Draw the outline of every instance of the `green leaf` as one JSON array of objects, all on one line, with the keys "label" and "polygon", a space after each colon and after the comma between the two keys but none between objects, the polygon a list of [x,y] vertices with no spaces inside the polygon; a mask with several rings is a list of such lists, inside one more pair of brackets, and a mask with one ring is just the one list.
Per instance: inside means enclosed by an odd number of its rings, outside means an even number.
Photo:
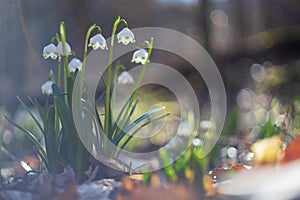
[{"label": "green leaf", "polygon": [[[122,140],[124,136],[128,134],[130,130],[131,130],[135,127],[136,127],[144,120],[148,118],[152,115],[156,113],[161,111],[163,109],[159,108],[158,109],[154,109],[144,114],[138,118],[132,123],[127,127],[125,127],[124,131],[121,132],[113,141],[114,144],[117,145],[118,145],[121,140]],[[169,115],[169,113],[165,113],[167,114],[164,114],[152,119],[150,119],[140,126],[134,133],[138,132],[141,128],[149,124],[154,121],[158,120],[168,115]],[[135,134],[131,134],[131,136],[129,136],[129,141],[133,136]]]},{"label": "green leaf", "polygon": [[45,111],[42,106],[38,103],[36,99],[34,101],[30,98],[29,98],[32,103],[38,110],[40,116],[44,124],[46,120],[46,115]]},{"label": "green leaf", "polygon": [[34,145],[38,150],[39,153],[42,158],[45,162],[46,165],[48,165],[48,161],[46,153],[36,137],[35,136],[35,135],[28,130],[22,127],[9,118],[10,117],[4,116],[8,122],[9,122],[13,125],[18,129],[24,133],[27,138],[28,136],[28,138]]},{"label": "green leaf", "polygon": [[45,124],[44,123],[45,129],[45,134],[44,132],[45,139],[45,143],[47,154],[47,155],[49,162],[49,171],[52,173],[58,173],[62,172],[63,168],[61,164],[60,163],[60,159],[58,151],[58,148],[56,140],[55,131],[55,122],[54,124],[55,116],[55,112],[54,107],[50,107],[48,110],[47,115],[47,120]]},{"label": "green leaf", "polygon": [[72,107],[72,95],[73,91],[74,81],[71,77],[68,77],[67,82],[68,82],[68,86],[67,90],[68,89],[67,93],[68,97],[68,104],[71,109]]},{"label": "green leaf", "polygon": [[43,129],[41,125],[34,115],[33,114],[32,112],[25,104],[18,96],[17,98],[26,111],[28,112],[34,121],[37,125],[41,132],[43,133]]},{"label": "green leaf", "polygon": [[121,148],[121,149],[125,147],[129,141],[133,138],[133,136],[137,133],[144,127],[155,121],[159,120],[169,115],[169,113],[165,113],[167,114],[164,114],[155,118],[152,119],[146,122],[139,127],[132,133],[129,136],[122,145]]},{"label": "green leaf", "polygon": [[262,126],[258,134],[258,139],[261,139],[271,137],[274,135],[279,134],[281,132],[279,127],[278,127],[274,125],[273,125],[271,121],[269,121],[263,126]]},{"label": "green leaf", "polygon": [[[114,139],[116,135],[117,137],[123,129],[123,128],[128,120],[130,119],[131,115],[127,116],[125,116],[123,117],[124,114],[124,111],[128,109],[130,100],[130,97],[125,104],[123,106],[119,113],[114,125],[110,134],[108,134],[108,138],[110,139]],[[132,108],[130,112],[132,115],[137,105],[138,101],[137,99],[134,103]],[[123,124],[121,123],[125,120],[125,123]],[[123,118],[122,117],[126,119],[120,120]],[[118,127],[119,126],[121,127]]]}]

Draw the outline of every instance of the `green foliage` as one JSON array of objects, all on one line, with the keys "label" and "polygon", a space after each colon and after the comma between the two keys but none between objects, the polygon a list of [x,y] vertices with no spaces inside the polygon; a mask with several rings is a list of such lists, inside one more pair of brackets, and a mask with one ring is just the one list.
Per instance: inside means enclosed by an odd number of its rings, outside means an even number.
[{"label": "green foliage", "polygon": [[[207,169],[209,162],[209,157],[202,157],[202,145],[198,145],[190,144],[189,146],[179,158],[171,164],[171,154],[173,153],[163,148],[159,150],[159,155],[161,164],[165,167],[161,170],[166,176],[170,182],[174,183],[175,182],[186,183],[196,188],[199,194],[203,195],[203,174]],[[188,112],[186,119],[190,125],[194,129],[196,121],[193,112]],[[144,183],[147,184],[150,180],[152,174],[148,172],[143,174],[144,178]],[[191,129],[190,135],[192,138],[197,137],[194,139],[199,139],[197,131]]]},{"label": "green foliage", "polygon": [[[206,158],[202,158],[200,157],[201,153],[201,147],[197,147],[193,145],[191,145],[172,165],[168,165],[163,168],[163,170],[168,178],[171,182],[177,181],[182,182],[189,182],[194,184],[192,185],[197,185],[202,184],[202,182],[203,172],[207,170],[208,159]],[[160,150],[160,153],[159,151],[161,161],[163,164],[168,163],[170,163],[170,154],[165,150]]]},{"label": "green foliage", "polygon": [[280,127],[275,126],[271,121],[269,121],[263,126],[262,126],[258,134],[258,139],[261,139],[271,137],[274,135],[276,135],[280,133],[281,132]]},{"label": "green foliage", "polygon": [[[221,133],[221,137],[224,137],[234,135],[237,133],[238,126],[239,122],[239,118],[240,116],[239,111],[237,107],[234,107],[230,112],[227,117],[222,131]],[[219,161],[219,154],[222,147],[218,142],[207,156],[209,161],[210,161],[210,165],[215,166],[217,166],[217,164]]]}]

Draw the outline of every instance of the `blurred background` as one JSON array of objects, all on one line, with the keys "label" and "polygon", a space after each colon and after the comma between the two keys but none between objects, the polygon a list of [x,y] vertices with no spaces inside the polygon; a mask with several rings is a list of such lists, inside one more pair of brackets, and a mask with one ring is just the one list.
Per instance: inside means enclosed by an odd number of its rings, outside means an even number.
[{"label": "blurred background", "polygon": [[[235,102],[235,94],[251,80],[249,69],[254,62],[262,64],[268,61],[270,65],[288,65],[288,71],[294,75],[291,79],[300,77],[299,53],[300,47],[300,2],[295,0],[253,0],[249,1],[245,0],[158,0],[138,1],[128,0],[120,1],[114,0],[108,1],[90,0],[86,1],[56,0],[49,1],[43,0],[38,1],[32,0],[1,0],[0,11],[1,15],[0,26],[0,63],[0,104],[10,111],[14,111],[18,105],[16,96],[42,98],[40,87],[45,80],[50,69],[55,70],[55,61],[44,61],[41,54],[43,48],[55,34],[58,30],[59,22],[63,20],[67,23],[67,33],[69,42],[79,57],[83,54],[83,41],[87,27],[93,23],[101,24],[105,37],[109,36],[113,20],[119,15],[125,17],[129,23],[131,28],[147,26],[154,26],[170,28],[187,34],[203,45],[213,58],[222,74],[227,91],[229,104]],[[184,71],[184,66],[175,59],[172,66],[182,69],[184,74],[193,79],[193,72]]]},{"label": "blurred background", "polygon": [[[49,44],[51,38],[57,33],[60,21],[66,21],[68,41],[81,60],[82,58],[85,34],[89,25],[96,23],[101,25],[104,37],[109,37],[113,21],[119,15],[125,18],[129,23],[130,28],[145,27],[163,27],[173,29],[188,35],[200,43],[209,53],[215,62],[224,80],[227,96],[229,112],[237,106],[242,112],[242,122],[243,128],[254,128],[257,124],[264,125],[268,120],[274,106],[279,107],[276,111],[278,115],[284,112],[285,107],[273,101],[274,95],[288,104],[299,93],[300,69],[300,1],[294,0],[171,0],[152,0],[142,1],[128,0],[118,1],[80,0],[76,1],[68,0],[25,0],[1,0],[0,13],[0,81],[0,106],[3,112],[15,113],[19,106],[16,96],[20,96],[26,103],[28,96],[36,98],[42,101],[45,97],[41,92],[41,86],[46,80],[50,70],[56,70],[56,61],[50,60],[45,61],[42,56],[43,47]],[[198,97],[201,104],[205,105],[209,100],[206,87],[202,80],[183,59],[171,56],[159,56],[159,52],[153,54],[153,60],[159,59],[180,71],[202,95]],[[16,121],[26,118],[26,116],[15,114]],[[11,135],[3,130],[3,137]],[[0,122],[4,122],[1,115]]]}]

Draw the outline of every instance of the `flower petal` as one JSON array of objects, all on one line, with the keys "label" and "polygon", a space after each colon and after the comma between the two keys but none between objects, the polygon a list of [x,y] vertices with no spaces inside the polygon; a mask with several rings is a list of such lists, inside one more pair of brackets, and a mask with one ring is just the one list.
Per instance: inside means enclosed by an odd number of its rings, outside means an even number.
[{"label": "flower petal", "polygon": [[123,84],[134,83],[133,77],[131,76],[129,72],[125,71],[123,72],[118,76],[117,83],[123,85]]},{"label": "flower petal", "polygon": [[90,37],[90,42],[88,46],[90,46],[94,49],[92,50],[95,50],[99,48],[103,49],[101,50],[107,49],[107,46],[105,38],[100,34],[96,34],[96,35],[91,38]]},{"label": "flower petal", "polygon": [[42,54],[45,60],[46,59],[50,57],[53,59],[56,59],[57,58],[57,54],[58,54],[56,50],[56,46],[54,44],[50,44],[46,46],[43,48],[43,54]]},{"label": "flower petal", "polygon": [[48,81],[44,83],[41,87],[42,93],[45,94],[49,95],[53,93],[52,88],[53,81],[52,83],[52,81]]},{"label": "flower petal", "polygon": [[57,53],[62,56],[72,55],[71,54],[71,48],[70,46],[66,41],[65,45],[66,43],[65,52],[63,52],[62,42],[59,42],[56,48]]},{"label": "flower petal", "polygon": [[70,72],[75,72],[77,68],[79,71],[82,69],[82,62],[77,58],[73,58],[70,62],[68,66]]}]

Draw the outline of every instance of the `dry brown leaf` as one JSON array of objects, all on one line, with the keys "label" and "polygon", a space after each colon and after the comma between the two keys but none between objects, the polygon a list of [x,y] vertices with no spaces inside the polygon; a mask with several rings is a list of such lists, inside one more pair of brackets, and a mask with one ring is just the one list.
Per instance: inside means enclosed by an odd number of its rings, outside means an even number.
[{"label": "dry brown leaf", "polygon": [[229,177],[234,173],[232,172],[237,172],[241,170],[247,170],[251,168],[250,166],[245,165],[238,163],[233,163],[235,164],[231,164],[225,167],[217,167],[210,171],[209,171],[208,175],[211,177],[213,182],[218,182],[223,181],[231,178]]},{"label": "dry brown leaf", "polygon": [[165,187],[141,187],[140,189],[134,190],[130,193],[125,194],[120,192],[117,196],[117,200],[142,200],[140,199],[147,200],[198,200],[203,198],[199,197],[198,197],[194,191],[182,185],[174,185],[167,188]]},{"label": "dry brown leaf", "polygon": [[62,192],[57,195],[56,196],[53,200],[78,200],[79,198],[79,196],[77,192],[77,188],[75,184],[72,184],[70,185]]},{"label": "dry brown leaf", "polygon": [[213,185],[213,181],[211,176],[207,175],[204,175],[203,178],[203,184],[206,195],[207,196],[212,196],[216,195],[216,190]]},{"label": "dry brown leaf", "polygon": [[126,178],[122,178],[121,183],[122,181],[122,188],[127,191],[132,191],[134,189],[134,185],[133,181],[128,178],[124,177]]},{"label": "dry brown leaf", "polygon": [[283,155],[280,161],[280,163],[284,163],[296,160],[300,158],[300,135],[298,135],[290,142],[286,148],[283,153]]}]

